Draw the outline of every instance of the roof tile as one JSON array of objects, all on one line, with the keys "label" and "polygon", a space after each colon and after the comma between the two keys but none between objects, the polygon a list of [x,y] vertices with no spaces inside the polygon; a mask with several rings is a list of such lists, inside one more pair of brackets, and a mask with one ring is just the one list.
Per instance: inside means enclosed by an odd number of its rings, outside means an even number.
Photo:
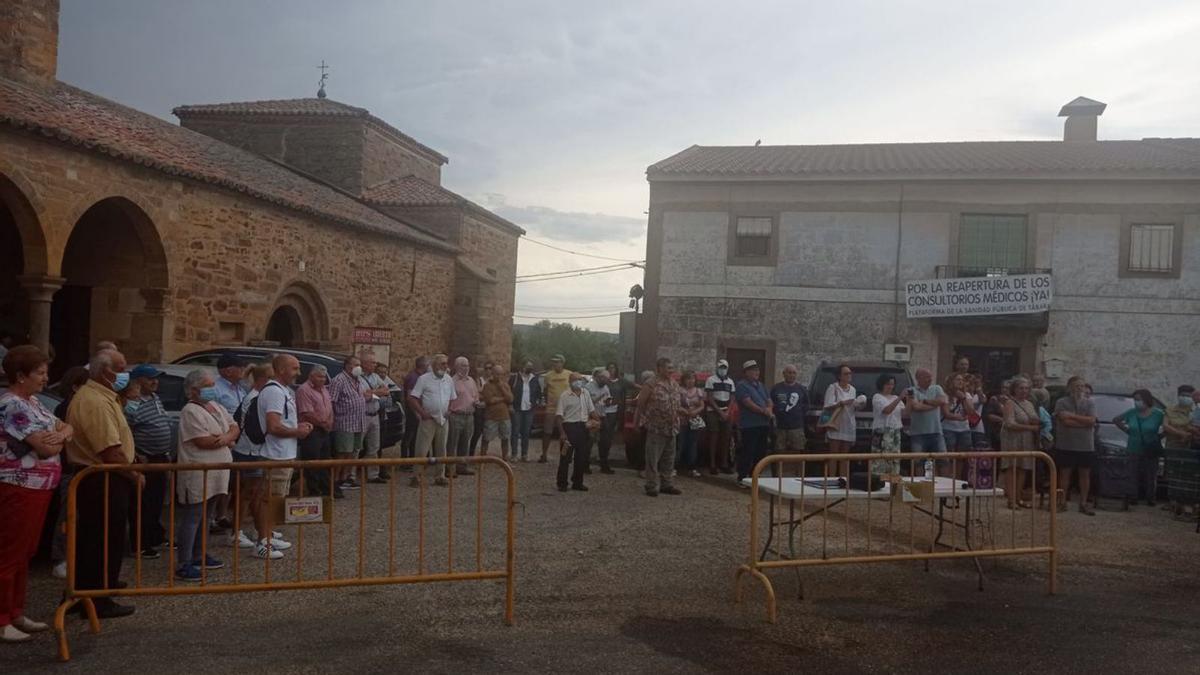
[{"label": "roof tile", "polygon": [[161,171],[232,189],[259,199],[362,230],[398,237],[418,244],[449,251],[458,249],[378,211],[331,186],[305,177],[271,160],[62,83],[49,88],[34,88],[0,78],[0,122]]}]

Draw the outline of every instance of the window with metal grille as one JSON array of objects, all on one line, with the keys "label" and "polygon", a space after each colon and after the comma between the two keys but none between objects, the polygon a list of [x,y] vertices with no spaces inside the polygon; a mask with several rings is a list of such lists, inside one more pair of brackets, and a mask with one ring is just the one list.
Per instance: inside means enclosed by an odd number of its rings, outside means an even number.
[{"label": "window with metal grille", "polygon": [[737,217],[736,222],[736,248],[735,255],[739,257],[766,257],[770,255],[770,243],[773,230],[773,222],[771,217]]},{"label": "window with metal grille", "polygon": [[1174,258],[1174,241],[1175,225],[1167,223],[1135,223],[1130,225],[1128,260],[1127,269],[1132,272],[1162,273],[1167,274],[1173,272]]},{"label": "window with metal grille", "polygon": [[1027,241],[1028,228],[1026,215],[989,214],[963,214],[959,234],[958,268],[961,276],[993,276],[1019,272],[1026,267]]}]

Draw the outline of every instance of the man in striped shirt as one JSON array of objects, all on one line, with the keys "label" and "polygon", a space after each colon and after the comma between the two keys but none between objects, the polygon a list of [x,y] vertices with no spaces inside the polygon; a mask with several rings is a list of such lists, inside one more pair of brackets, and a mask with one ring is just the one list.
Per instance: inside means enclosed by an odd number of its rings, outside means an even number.
[{"label": "man in striped shirt", "polygon": [[[364,447],[364,434],[366,427],[366,402],[372,395],[367,384],[362,378],[363,372],[359,358],[351,354],[344,360],[342,372],[337,375],[330,384],[330,394],[334,415],[332,442],[334,453],[337,459],[358,459]],[[338,485],[342,490],[353,490],[361,488],[359,482],[355,478],[353,469],[343,469],[342,476]]]},{"label": "man in striped shirt", "polygon": [[[140,463],[170,463],[173,444],[171,425],[157,393],[161,371],[148,364],[139,364],[130,373],[132,382],[137,384],[140,390],[140,397],[126,403],[125,415],[133,436],[136,456]],[[153,559],[162,555],[156,548],[166,542],[166,533],[161,523],[167,477],[164,472],[144,472],[146,481],[141,500],[141,557]],[[137,527],[136,508],[129,513],[131,528]],[[130,548],[137,547],[135,534],[130,539]]]}]

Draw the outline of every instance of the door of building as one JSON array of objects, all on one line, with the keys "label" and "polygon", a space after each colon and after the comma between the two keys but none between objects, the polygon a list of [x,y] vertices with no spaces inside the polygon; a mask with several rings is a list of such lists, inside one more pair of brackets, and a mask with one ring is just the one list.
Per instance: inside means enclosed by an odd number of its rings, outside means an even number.
[{"label": "door of building", "polygon": [[764,382],[768,381],[770,370],[766,361],[766,349],[747,349],[730,347],[726,349],[724,358],[730,363],[730,375],[736,380],[740,380],[744,377],[742,365],[749,360],[755,360],[760,366],[760,377]]},{"label": "door of building", "polygon": [[998,391],[1001,383],[1005,380],[1017,375],[1020,371],[1020,348],[970,346],[955,346],[954,350],[956,357],[965,356],[970,360],[970,372],[979,374],[983,380],[985,390],[988,394]]}]

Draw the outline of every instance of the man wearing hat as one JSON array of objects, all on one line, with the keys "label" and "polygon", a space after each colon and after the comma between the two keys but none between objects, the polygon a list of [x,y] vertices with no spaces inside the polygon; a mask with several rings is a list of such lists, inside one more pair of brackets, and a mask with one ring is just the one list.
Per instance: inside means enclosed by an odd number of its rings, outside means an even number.
[{"label": "man wearing hat", "polygon": [[[131,382],[137,386],[140,392],[139,398],[126,402],[125,415],[132,433],[137,461],[143,463],[167,463],[171,462],[172,436],[170,423],[157,392],[162,371],[149,364],[139,364],[130,371]],[[146,558],[159,558],[161,553],[155,548],[166,542],[166,532],[161,523],[161,516],[165,498],[167,475],[163,472],[145,472],[145,485],[141,497],[141,557]],[[133,508],[129,513],[131,528],[137,528],[137,511]],[[136,545],[136,535],[129,538],[131,548]]]},{"label": "man wearing hat", "polygon": [[[551,369],[543,375],[544,382],[542,388],[545,394],[545,411],[543,419],[541,456],[538,461],[544,464],[547,460],[547,454],[552,436],[558,436],[556,418],[556,411],[557,403],[562,394],[569,389],[571,378],[574,373],[564,368],[565,358],[560,354],[556,354],[551,359]],[[560,451],[563,442],[560,437]]]},{"label": "man wearing hat", "polygon": [[248,363],[242,358],[234,354],[227,353],[220,356],[217,365],[219,376],[214,383],[218,393],[217,402],[228,411],[230,415],[234,415],[249,392],[249,387],[243,382]]},{"label": "man wearing hat", "polygon": [[734,380],[728,375],[729,365],[728,360],[720,359],[717,363],[715,371],[705,382],[708,433],[710,449],[710,472],[715,475],[719,472],[729,473],[729,454],[731,445],[732,431],[729,409],[736,385]]},{"label": "man wearing hat", "polygon": [[770,425],[774,419],[773,405],[766,389],[760,378],[760,365],[754,360],[749,360],[743,363],[743,379],[736,384],[736,398],[739,408],[739,428],[741,435],[741,442],[737,458],[737,481],[750,477],[754,467],[765,455]]}]

